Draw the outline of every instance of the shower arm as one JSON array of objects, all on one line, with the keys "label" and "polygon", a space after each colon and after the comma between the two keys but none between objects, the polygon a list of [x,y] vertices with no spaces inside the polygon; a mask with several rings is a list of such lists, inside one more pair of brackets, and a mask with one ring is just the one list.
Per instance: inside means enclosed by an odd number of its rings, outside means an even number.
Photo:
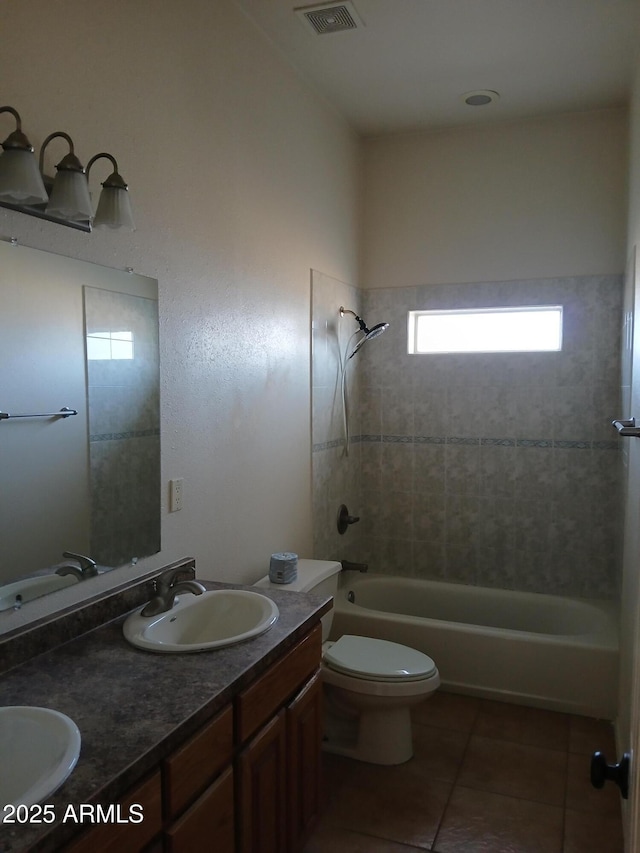
[{"label": "shower arm", "polygon": [[352,315],[358,324],[361,330],[364,334],[368,334],[369,330],[364,322],[361,317],[357,315],[354,311],[345,308],[341,306],[340,311],[341,316],[348,314]]}]

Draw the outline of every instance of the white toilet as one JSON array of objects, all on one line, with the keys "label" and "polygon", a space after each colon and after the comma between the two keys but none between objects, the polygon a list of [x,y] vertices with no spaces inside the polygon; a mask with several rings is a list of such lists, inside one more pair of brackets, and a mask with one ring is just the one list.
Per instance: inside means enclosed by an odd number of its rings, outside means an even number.
[{"label": "white toilet", "polygon": [[[325,717],[324,748],[328,751],[374,764],[395,765],[409,760],[413,754],[410,708],[427,698],[436,691],[440,683],[439,673],[433,660],[425,654],[403,645],[373,638],[346,635],[335,641],[328,640],[333,614],[332,610],[323,617],[323,644],[322,673],[325,695]],[[268,576],[259,580],[255,586],[336,596],[342,566],[338,562],[301,559],[298,563],[297,580],[287,585],[271,583]]]}]

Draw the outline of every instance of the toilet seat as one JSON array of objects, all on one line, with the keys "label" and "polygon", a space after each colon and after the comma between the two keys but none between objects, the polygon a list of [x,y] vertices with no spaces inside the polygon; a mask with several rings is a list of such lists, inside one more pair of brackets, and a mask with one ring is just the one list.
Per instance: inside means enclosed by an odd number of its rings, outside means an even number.
[{"label": "toilet seat", "polygon": [[402,683],[423,681],[437,675],[437,669],[433,660],[421,652],[403,645],[380,639],[350,635],[345,635],[333,643],[328,643],[323,655],[323,661],[326,667],[335,672],[354,678],[383,683]]}]

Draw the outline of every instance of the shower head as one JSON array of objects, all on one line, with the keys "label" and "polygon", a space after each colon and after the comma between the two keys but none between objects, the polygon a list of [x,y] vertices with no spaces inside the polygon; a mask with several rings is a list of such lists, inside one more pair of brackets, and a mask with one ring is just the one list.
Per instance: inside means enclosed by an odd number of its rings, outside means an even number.
[{"label": "shower head", "polygon": [[353,357],[365,342],[379,336],[389,327],[389,323],[382,322],[377,324],[370,329],[366,325],[362,319],[354,312],[341,306],[340,311],[341,317],[348,313],[353,315],[359,326],[359,330],[363,333],[363,337],[358,341],[347,360]]},{"label": "shower head", "polygon": [[380,335],[389,327],[389,323],[383,322],[376,325],[366,333],[365,340],[370,340]]}]

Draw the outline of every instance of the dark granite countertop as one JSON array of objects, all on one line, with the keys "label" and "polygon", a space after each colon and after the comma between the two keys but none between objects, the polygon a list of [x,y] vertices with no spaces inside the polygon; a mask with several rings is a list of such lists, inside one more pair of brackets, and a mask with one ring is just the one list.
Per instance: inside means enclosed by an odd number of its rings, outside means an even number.
[{"label": "dark granite countertop", "polygon": [[[55,709],[68,715],[80,728],[82,743],[79,760],[71,776],[47,802],[55,805],[56,825],[0,825],[0,853],[23,851],[58,851],[79,828],[75,823],[61,823],[67,804],[114,803],[206,722],[311,628],[329,608],[330,597],[266,588],[259,591],[275,600],[281,613],[278,620],[268,632],[256,638],[221,650],[191,654],[154,654],[130,646],[121,633],[125,615],[35,657],[0,676],[0,705],[34,705]],[[250,587],[202,581],[208,589]]]}]

